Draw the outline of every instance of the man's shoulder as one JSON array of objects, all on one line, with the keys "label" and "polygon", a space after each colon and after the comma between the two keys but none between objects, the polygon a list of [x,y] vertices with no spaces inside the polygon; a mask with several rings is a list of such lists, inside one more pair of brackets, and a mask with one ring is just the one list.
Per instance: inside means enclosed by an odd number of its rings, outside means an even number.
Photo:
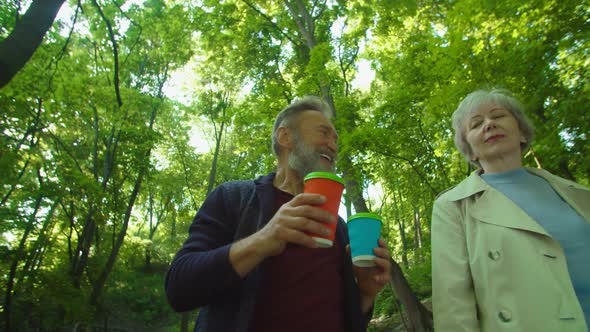
[{"label": "man's shoulder", "polygon": [[255,193],[265,187],[272,186],[275,173],[271,173],[254,179],[246,179],[226,181],[217,187],[214,191],[216,192],[215,196],[222,196],[226,200],[237,203],[238,201],[243,207],[246,201],[252,201],[252,198],[256,196]]},{"label": "man's shoulder", "polygon": [[256,185],[254,180],[231,180],[223,183],[216,188],[211,194],[229,202],[238,203],[248,198],[251,194],[255,192]]},{"label": "man's shoulder", "polygon": [[225,192],[229,191],[230,192],[240,192],[253,190],[259,185],[263,185],[272,184],[272,180],[274,177],[274,173],[270,173],[270,174],[257,177],[256,179],[249,179],[233,180],[227,181],[218,186],[217,189]]},{"label": "man's shoulder", "polygon": [[247,180],[236,180],[228,181],[223,183],[218,187],[227,190],[231,190],[247,188],[253,187],[255,184],[255,180],[249,179]]}]

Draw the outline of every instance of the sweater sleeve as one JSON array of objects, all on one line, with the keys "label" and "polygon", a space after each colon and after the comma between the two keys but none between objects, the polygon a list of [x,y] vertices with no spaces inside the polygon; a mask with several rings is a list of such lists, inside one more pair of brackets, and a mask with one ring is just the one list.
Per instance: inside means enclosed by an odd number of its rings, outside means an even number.
[{"label": "sweater sleeve", "polygon": [[435,331],[480,331],[477,313],[476,300],[472,281],[463,222],[463,218],[460,213],[460,209],[456,202],[446,201],[443,196],[434,203],[433,209],[431,241],[432,249],[432,297]]},{"label": "sweater sleeve", "polygon": [[168,300],[174,310],[180,312],[194,309],[200,306],[206,305],[235,290],[241,280],[231,264],[229,258],[229,251],[232,243],[237,221],[236,213],[232,213],[230,206],[231,202],[226,196],[223,187],[219,187],[210,193],[196,215],[189,229],[189,237],[174,258],[166,275],[165,288]]}]

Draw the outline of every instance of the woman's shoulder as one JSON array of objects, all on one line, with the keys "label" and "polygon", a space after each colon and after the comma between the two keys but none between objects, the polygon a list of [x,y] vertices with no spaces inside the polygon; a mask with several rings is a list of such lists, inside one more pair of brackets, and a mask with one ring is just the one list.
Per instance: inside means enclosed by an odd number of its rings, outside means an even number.
[{"label": "woman's shoulder", "polygon": [[590,191],[590,188],[566,178],[561,177],[550,172],[544,169],[536,168],[527,168],[526,169],[528,172],[541,177],[548,181],[552,186],[563,187],[571,187],[583,190]]},{"label": "woman's shoulder", "polygon": [[464,199],[477,193],[487,189],[486,183],[482,180],[477,172],[473,172],[470,176],[464,179],[459,183],[444,190],[437,195],[435,199],[436,202],[452,201],[456,201]]}]

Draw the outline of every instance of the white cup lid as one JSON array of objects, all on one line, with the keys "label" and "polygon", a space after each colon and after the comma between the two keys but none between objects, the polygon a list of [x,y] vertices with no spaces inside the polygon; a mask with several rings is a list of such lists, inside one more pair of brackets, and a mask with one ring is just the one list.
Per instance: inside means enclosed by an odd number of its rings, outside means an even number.
[{"label": "white cup lid", "polygon": [[352,262],[353,260],[353,264],[359,267],[372,267],[376,265],[373,260],[376,256],[368,255],[358,255],[360,256],[353,257]]}]

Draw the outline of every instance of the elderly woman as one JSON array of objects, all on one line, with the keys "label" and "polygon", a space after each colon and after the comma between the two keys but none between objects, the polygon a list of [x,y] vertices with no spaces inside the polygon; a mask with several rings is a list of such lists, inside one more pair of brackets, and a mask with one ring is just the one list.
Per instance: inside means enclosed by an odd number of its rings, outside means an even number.
[{"label": "elderly woman", "polygon": [[530,145],[534,130],[524,115],[521,104],[505,90],[479,90],[468,95],[459,105],[452,118],[456,146],[465,157],[480,168],[461,183],[440,195],[434,203],[432,222],[432,262],[434,322],[436,331],[528,331],[541,332],[587,331],[590,318],[590,189],[554,175],[544,170],[522,167],[522,153]]}]

